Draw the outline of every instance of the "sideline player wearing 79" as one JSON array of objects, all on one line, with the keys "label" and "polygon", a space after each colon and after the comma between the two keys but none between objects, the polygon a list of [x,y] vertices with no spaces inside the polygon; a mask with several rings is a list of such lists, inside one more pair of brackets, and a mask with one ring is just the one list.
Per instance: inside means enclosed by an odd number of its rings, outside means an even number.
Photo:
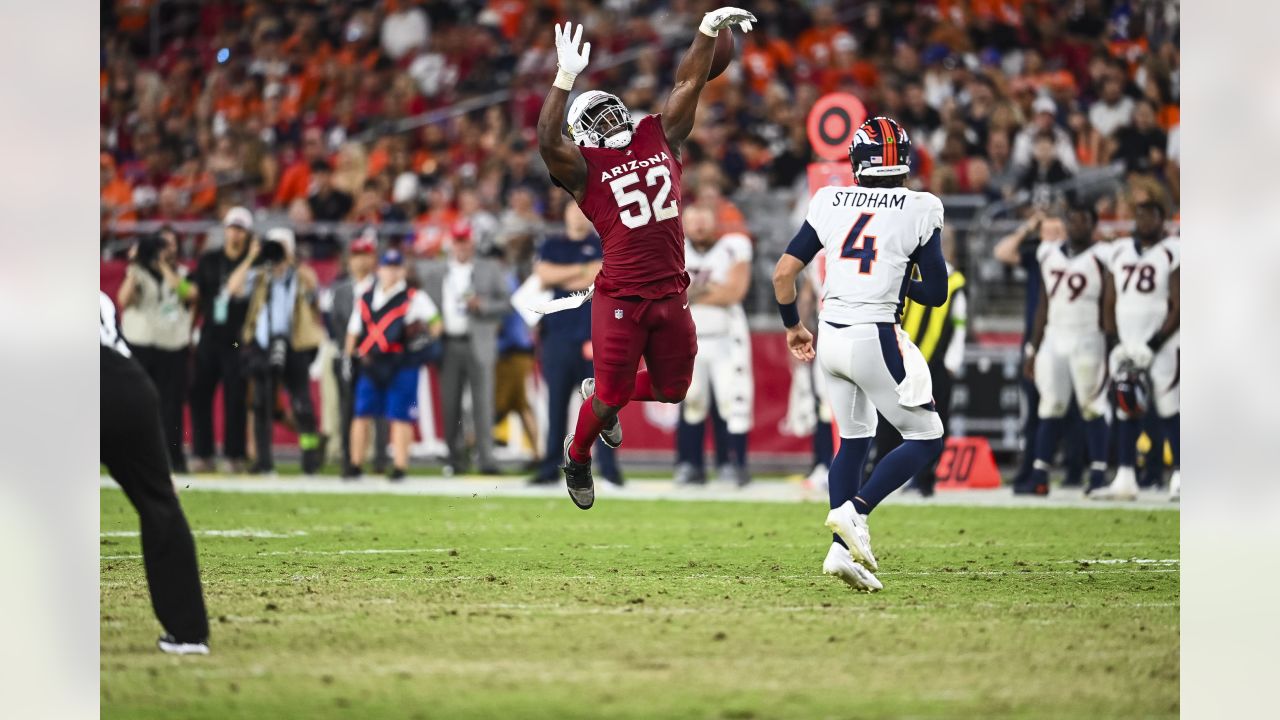
[{"label": "sideline player wearing 79", "polygon": [[[692,130],[700,92],[707,82],[718,32],[735,25],[747,33],[756,17],[742,9],[727,7],[706,13],[692,44],[676,71],[675,84],[661,115],[645,116],[635,123],[619,97],[598,90],[579,94],[566,113],[571,139],[563,134],[568,97],[577,76],[586,69],[591,43],[582,44],[582,27],[568,24],[554,28],[559,72],[539,114],[538,146],[554,183],[569,192],[599,233],[603,250],[603,266],[595,282],[591,313],[595,376],[582,382],[583,401],[573,434],[566,436],[563,468],[570,497],[581,510],[594,505],[590,449],[597,435],[614,448],[623,440],[617,412],[630,401],[681,402],[690,383],[697,346],[686,290],[691,281],[685,269],[684,236],[680,218],[681,182],[680,146]],[[637,370],[643,356],[648,370]]]}]

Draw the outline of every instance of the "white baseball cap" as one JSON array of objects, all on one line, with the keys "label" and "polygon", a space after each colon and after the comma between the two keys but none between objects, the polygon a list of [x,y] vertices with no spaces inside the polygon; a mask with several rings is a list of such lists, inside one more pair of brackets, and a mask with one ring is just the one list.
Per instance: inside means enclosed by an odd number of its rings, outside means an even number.
[{"label": "white baseball cap", "polygon": [[407,202],[416,198],[419,192],[420,185],[418,177],[415,173],[406,171],[400,174],[395,180],[392,193],[392,199],[394,203],[402,203]]},{"label": "white baseball cap", "polygon": [[1056,103],[1048,96],[1041,95],[1035,99],[1032,105],[1033,112],[1042,113],[1056,114],[1057,110]]},{"label": "white baseball cap", "polygon": [[276,227],[267,231],[265,235],[265,239],[270,242],[278,242],[285,248],[287,255],[291,256],[295,254],[295,248],[296,244],[294,232],[290,228],[284,227]]},{"label": "white baseball cap", "polygon": [[241,206],[237,206],[230,209],[224,217],[223,222],[224,227],[238,227],[247,230],[251,230],[253,225],[253,218],[252,213],[246,208]]}]

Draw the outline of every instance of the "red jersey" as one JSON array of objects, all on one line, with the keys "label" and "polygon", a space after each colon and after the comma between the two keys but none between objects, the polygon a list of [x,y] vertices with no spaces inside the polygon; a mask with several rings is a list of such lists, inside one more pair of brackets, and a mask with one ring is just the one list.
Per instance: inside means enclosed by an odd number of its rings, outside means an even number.
[{"label": "red jersey", "polygon": [[685,242],[681,218],[681,164],[668,144],[659,115],[649,115],[637,122],[630,146],[620,149],[580,147],[586,166],[585,190],[580,207],[600,235],[603,252],[603,266],[595,281],[597,292],[616,297],[637,296],[649,299],[659,299],[678,294],[688,287],[690,280],[685,268]]}]

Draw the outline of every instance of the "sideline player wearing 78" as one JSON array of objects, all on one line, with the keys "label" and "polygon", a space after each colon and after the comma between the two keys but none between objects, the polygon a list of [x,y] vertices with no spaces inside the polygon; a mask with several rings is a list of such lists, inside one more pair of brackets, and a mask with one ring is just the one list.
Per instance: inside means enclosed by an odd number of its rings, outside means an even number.
[{"label": "sideline player wearing 78", "polygon": [[[926,360],[900,326],[904,298],[935,308],[947,299],[947,270],[941,247],[943,208],[937,197],[905,188],[911,160],[909,135],[892,119],[876,116],[859,127],[849,151],[858,187],[823,187],[813,195],[804,224],[777,263],[773,283],[790,350],[799,361],[818,360],[827,377],[827,394],[842,440],[829,471],[830,512],[825,523],[835,534],[822,568],[856,589],[882,590],[871,548],[867,518],[882,500],[927,466],[941,452],[943,427],[932,398],[932,382]],[[796,307],[795,278],[820,251],[824,254],[826,270],[819,321],[824,325],[816,352],[812,333],[801,323]],[[861,483],[866,456],[876,432],[877,410],[899,430],[904,442],[878,462],[866,484]],[[918,268],[921,280],[912,279]]]},{"label": "sideline player wearing 78", "polygon": [[[591,314],[595,377],[582,382],[583,401],[573,434],[566,436],[563,467],[570,497],[578,508],[589,509],[594,502],[590,449],[597,435],[614,448],[622,443],[618,411],[631,400],[679,403],[690,383],[697,344],[686,291],[691,279],[685,270],[684,235],[680,219],[681,177],[680,146],[692,130],[700,94],[707,81],[717,34],[732,25],[749,32],[756,17],[742,9],[726,7],[706,13],[692,44],[676,71],[675,84],[661,115],[646,116],[633,123],[629,111],[618,97],[598,90],[578,95],[566,114],[571,140],[563,134],[568,96],[577,75],[586,69],[591,43],[582,44],[582,26],[555,26],[558,74],[540,112],[538,124],[539,149],[554,183],[569,192],[599,233],[603,250],[603,265],[595,283]],[[648,370],[637,371],[643,356]]]}]

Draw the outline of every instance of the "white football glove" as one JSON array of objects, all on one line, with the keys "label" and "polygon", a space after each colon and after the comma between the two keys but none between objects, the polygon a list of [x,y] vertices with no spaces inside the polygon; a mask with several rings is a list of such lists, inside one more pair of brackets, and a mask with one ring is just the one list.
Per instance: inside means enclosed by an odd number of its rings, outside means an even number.
[{"label": "white football glove", "polygon": [[756,17],[750,12],[734,7],[723,7],[706,13],[699,28],[700,32],[711,37],[716,37],[721,29],[735,25],[744,33],[752,31],[752,23],[757,21]]},{"label": "white football glove", "polygon": [[1129,358],[1139,370],[1146,370],[1150,368],[1153,360],[1153,351],[1145,344],[1131,344],[1125,347],[1126,354]]},{"label": "white football glove", "polygon": [[574,81],[577,75],[583,71],[588,63],[591,47],[591,43],[580,44],[584,27],[580,24],[574,29],[569,21],[562,26],[556,24],[555,29],[555,41],[558,63],[558,72],[554,85],[567,91],[571,90]]}]

